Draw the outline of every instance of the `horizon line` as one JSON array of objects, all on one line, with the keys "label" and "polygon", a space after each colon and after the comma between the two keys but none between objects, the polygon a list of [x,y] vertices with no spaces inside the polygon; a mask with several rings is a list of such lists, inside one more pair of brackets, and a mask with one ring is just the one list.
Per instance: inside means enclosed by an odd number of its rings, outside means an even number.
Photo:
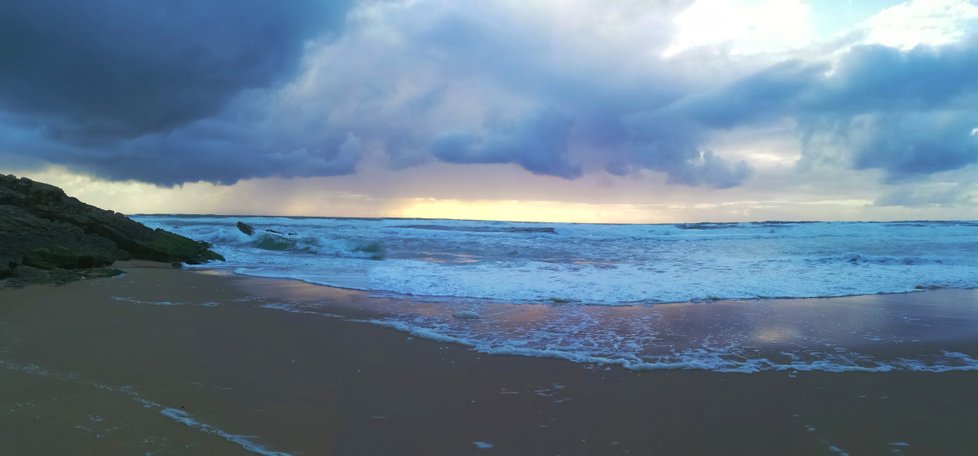
[{"label": "horizon line", "polygon": [[436,217],[414,217],[380,216],[375,217],[353,216],[299,215],[240,214],[192,213],[133,213],[124,215],[128,217],[149,217],[158,216],[195,217],[262,218],[317,219],[368,220],[420,220],[476,222],[521,223],[546,224],[600,225],[702,225],[713,224],[722,225],[745,224],[761,224],[768,223],[773,224],[836,223],[978,223],[978,219],[912,219],[890,220],[779,220],[775,219],[738,221],[688,221],[666,222],[577,222],[488,219],[475,219]]}]

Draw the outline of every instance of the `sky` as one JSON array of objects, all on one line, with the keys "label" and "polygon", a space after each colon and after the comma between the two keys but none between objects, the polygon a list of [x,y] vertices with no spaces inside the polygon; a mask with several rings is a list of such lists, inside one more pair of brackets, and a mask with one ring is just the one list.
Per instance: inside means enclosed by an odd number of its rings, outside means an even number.
[{"label": "sky", "polygon": [[623,223],[660,223],[706,221],[978,219],[978,2],[963,0],[833,0],[457,1],[435,0],[266,1],[254,0],[94,1],[16,0],[0,3],[0,172],[51,182],[87,203],[127,213],[192,213],[446,218]]}]

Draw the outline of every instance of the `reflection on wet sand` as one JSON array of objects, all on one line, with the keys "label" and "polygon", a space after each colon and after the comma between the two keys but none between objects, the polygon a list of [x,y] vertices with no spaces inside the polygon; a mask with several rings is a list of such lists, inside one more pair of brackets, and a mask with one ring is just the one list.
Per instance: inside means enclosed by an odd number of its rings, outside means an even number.
[{"label": "reflection on wet sand", "polygon": [[[978,370],[978,354],[968,352],[978,337],[972,329],[978,322],[978,290],[937,290],[905,294],[806,299],[780,299],[622,306],[595,306],[572,303],[518,304],[473,300],[397,297],[290,282],[257,280],[248,283],[255,287],[276,287],[275,295],[288,298],[279,309],[308,312],[352,312],[351,317],[429,338],[465,344],[485,353],[553,357],[588,363],[619,364],[634,370],[685,368],[743,372],[770,370],[880,371],[901,370],[945,371],[952,370]],[[460,310],[476,318],[456,318]]]}]

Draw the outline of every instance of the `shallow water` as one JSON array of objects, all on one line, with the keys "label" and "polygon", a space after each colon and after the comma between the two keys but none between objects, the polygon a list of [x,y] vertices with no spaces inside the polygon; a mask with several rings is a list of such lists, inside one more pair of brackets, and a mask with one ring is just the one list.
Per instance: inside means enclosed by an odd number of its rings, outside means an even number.
[{"label": "shallow water", "polygon": [[[674,369],[688,369],[746,373],[782,370],[790,375],[807,371],[848,372],[885,372],[906,371],[929,372],[978,371],[978,353],[973,352],[978,340],[978,290],[939,290],[920,293],[833,298],[759,300],[622,306],[511,304],[485,301],[419,300],[395,299],[364,295],[340,306],[369,312],[373,316],[354,320],[392,328],[422,338],[461,344],[487,354],[556,358],[594,365],[619,365],[634,371]],[[268,309],[337,318],[337,303],[330,298],[320,301],[304,296],[295,300],[261,305]]]}]

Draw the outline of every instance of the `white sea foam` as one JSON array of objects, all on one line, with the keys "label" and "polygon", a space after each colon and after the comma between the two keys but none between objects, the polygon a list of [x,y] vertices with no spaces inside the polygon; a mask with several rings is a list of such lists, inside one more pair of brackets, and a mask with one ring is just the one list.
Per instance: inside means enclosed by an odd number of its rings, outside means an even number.
[{"label": "white sea foam", "polygon": [[285,311],[290,313],[307,314],[320,316],[334,318],[346,318],[340,315],[318,311],[310,310],[306,310],[299,306],[295,305],[280,303],[269,303],[260,305],[257,307],[273,310]]},{"label": "white sea foam", "polygon": [[216,435],[228,441],[236,444],[245,450],[252,453],[264,456],[288,456],[288,453],[269,450],[263,446],[255,442],[253,437],[240,435],[229,433],[219,428],[199,421],[193,418],[190,414],[183,410],[169,407],[161,409],[160,413],[165,416],[173,420],[192,428],[205,433]]},{"label": "white sea foam", "polygon": [[564,347],[553,347],[544,339],[533,340],[515,337],[506,341],[506,336],[478,330],[466,331],[435,323],[421,324],[416,317],[412,323],[389,320],[358,320],[408,333],[425,339],[468,346],[478,352],[494,355],[510,355],[559,359],[586,364],[615,365],[635,371],[672,370],[704,370],[735,373],[753,373],[765,371],[808,372],[848,372],[881,373],[895,371],[940,372],[978,372],[978,360],[964,354],[946,351],[929,356],[929,360],[898,358],[884,360],[871,358],[846,351],[839,353],[825,353],[804,349],[782,361],[754,354],[750,350],[734,344],[704,348],[681,348],[658,354],[644,352],[649,348],[644,345],[605,343],[601,338],[585,340],[581,343],[571,343]]},{"label": "white sea foam", "polygon": [[[717,315],[709,304],[685,304],[658,306],[608,307],[603,306],[483,303],[475,306],[481,318],[474,321],[454,318],[452,302],[403,303],[381,299],[372,310],[390,316],[356,321],[382,326],[430,340],[467,346],[480,353],[560,359],[585,364],[623,367],[635,371],[689,369],[741,373],[780,371],[794,377],[800,372],[853,372],[882,373],[895,371],[948,372],[978,371],[978,359],[972,354],[946,349],[923,349],[913,340],[895,334],[873,343],[860,336],[865,327],[888,327],[899,333],[924,331],[940,341],[956,333],[968,333],[978,319],[971,305],[959,306],[942,301],[941,308],[926,309],[918,303],[910,303],[920,313],[936,313],[945,316],[935,321],[922,318],[903,319],[907,311],[880,308],[869,302],[862,305],[792,301],[790,306],[778,305],[778,301],[755,301],[723,306],[725,313]],[[270,309],[330,316],[329,305],[265,305]],[[699,320],[709,325],[697,330]]]},{"label": "white sea foam", "polygon": [[453,313],[453,317],[460,319],[478,319],[482,317],[476,312],[467,310],[461,310]]},{"label": "white sea foam", "polygon": [[826,446],[829,451],[833,454],[839,456],[849,456],[849,453],[843,449],[826,441],[823,439],[822,441]]},{"label": "white sea foam", "polygon": [[110,298],[116,301],[137,304],[151,305],[162,306],[172,306],[183,305],[183,303],[174,302],[168,301],[163,301],[141,300],[130,297],[113,296]]}]

